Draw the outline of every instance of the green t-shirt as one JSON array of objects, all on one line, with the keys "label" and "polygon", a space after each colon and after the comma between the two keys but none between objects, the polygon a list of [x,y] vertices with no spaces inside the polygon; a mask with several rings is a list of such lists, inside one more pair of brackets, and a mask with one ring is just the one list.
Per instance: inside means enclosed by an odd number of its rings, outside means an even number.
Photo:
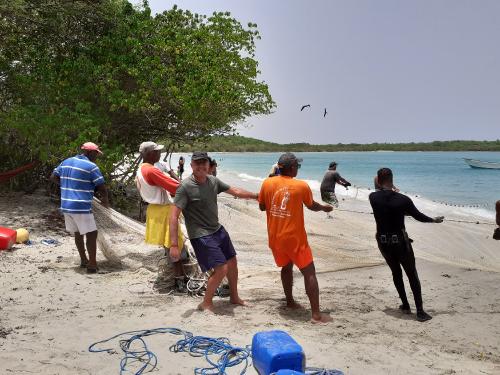
[{"label": "green t-shirt", "polygon": [[221,226],[218,219],[218,214],[217,195],[228,190],[231,187],[214,176],[207,176],[207,181],[202,184],[198,183],[192,174],[186,179],[182,181],[175,194],[174,204],[183,211],[187,230],[190,239],[198,238],[209,235],[217,231]]}]

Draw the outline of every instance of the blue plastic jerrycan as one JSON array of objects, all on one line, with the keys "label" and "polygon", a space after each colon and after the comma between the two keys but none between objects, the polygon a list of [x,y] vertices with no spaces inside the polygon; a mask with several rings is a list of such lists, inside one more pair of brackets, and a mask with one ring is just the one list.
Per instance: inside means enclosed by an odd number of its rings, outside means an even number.
[{"label": "blue plastic jerrycan", "polygon": [[[302,347],[286,332],[279,330],[259,332],[254,335],[252,342],[252,358],[254,367],[260,375],[269,375],[280,370],[291,370],[298,371],[299,374],[304,373],[305,367],[305,356]],[[280,375],[295,374],[293,373],[280,373]]]}]

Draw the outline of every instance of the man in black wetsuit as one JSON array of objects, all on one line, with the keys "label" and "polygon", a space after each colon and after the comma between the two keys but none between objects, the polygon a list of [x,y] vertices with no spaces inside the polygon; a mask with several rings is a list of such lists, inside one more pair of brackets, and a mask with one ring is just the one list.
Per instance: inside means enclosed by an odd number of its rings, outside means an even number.
[{"label": "man in black wetsuit", "polygon": [[410,198],[393,190],[393,174],[389,168],[382,168],[377,173],[378,180],[381,190],[371,193],[369,198],[373,211],[377,227],[376,239],[381,252],[392,272],[394,283],[402,302],[400,309],[405,314],[411,313],[410,306],[406,295],[401,267],[402,266],[409,280],[414,297],[417,311],[417,320],[423,322],[433,318],[424,311],[423,307],[420,282],[415,264],[415,259],[410,239],[405,231],[404,216],[409,215],[421,222],[440,223],[444,220],[443,216],[432,218],[425,215],[417,209]]}]

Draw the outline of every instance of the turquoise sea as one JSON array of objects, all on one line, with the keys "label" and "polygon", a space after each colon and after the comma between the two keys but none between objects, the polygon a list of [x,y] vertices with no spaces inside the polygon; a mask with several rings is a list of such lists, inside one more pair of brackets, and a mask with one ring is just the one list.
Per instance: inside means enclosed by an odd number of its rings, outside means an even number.
[{"label": "turquoise sea", "polygon": [[[500,152],[337,152],[331,153],[320,152],[316,153],[296,153],[304,159],[298,177],[308,181],[312,189],[318,189],[324,173],[332,160],[338,161],[338,172],[354,185],[364,189],[373,188],[373,178],[380,167],[389,167],[394,171],[395,184],[404,192],[424,198],[431,201],[452,205],[478,207],[490,211],[494,209],[494,203],[500,199],[500,170],[473,169],[466,164],[462,158],[470,158],[488,161],[500,162]],[[281,153],[210,153],[217,159],[221,173],[229,173],[248,180],[260,180],[265,178],[271,167],[277,160]],[[178,162],[174,156],[172,164]]]}]

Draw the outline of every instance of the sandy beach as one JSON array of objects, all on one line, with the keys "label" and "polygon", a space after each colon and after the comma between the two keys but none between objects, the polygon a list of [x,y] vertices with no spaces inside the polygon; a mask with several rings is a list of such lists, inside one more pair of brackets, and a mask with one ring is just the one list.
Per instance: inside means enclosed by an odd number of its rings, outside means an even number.
[{"label": "sandy beach", "polygon": [[[398,310],[399,302],[390,272],[379,253],[374,239],[375,225],[367,199],[346,199],[341,201],[341,211],[333,211],[334,219],[327,219],[325,214],[306,211],[305,219],[309,241],[314,253],[320,288],[321,307],[335,319],[328,325],[315,326],[309,322],[309,310],[290,311],[284,308],[280,276],[268,248],[265,214],[259,211],[256,202],[243,201],[221,194],[219,204],[220,219],[230,234],[238,254],[241,296],[250,303],[250,307],[234,307],[225,299],[216,299],[216,316],[195,310],[200,298],[156,294],[149,288],[157,273],[147,269],[118,269],[111,267],[99,252],[100,273],[88,276],[79,266],[79,259],[72,238],[64,230],[64,223],[55,204],[41,193],[29,195],[3,193],[0,197],[0,225],[13,228],[25,227],[30,231],[34,245],[16,245],[13,251],[0,251],[0,374],[119,374],[120,354],[88,353],[88,345],[124,331],[161,327],[176,327],[201,335],[229,338],[234,345],[249,345],[255,332],[277,329],[288,331],[304,349],[308,366],[336,368],[347,374],[500,374],[500,243],[491,239],[494,226],[445,221],[441,224],[425,224],[407,219],[407,229],[413,239],[425,308],[434,317],[430,322],[418,323],[413,315],[401,315]],[[179,338],[169,335],[148,339],[149,347],[159,356],[158,369],[160,374],[189,374],[204,361],[184,353],[173,354],[167,349]],[[301,275],[297,271],[294,292],[298,302],[308,307]],[[442,214],[450,219],[475,221],[474,217],[454,216],[452,209],[442,206],[440,212],[423,211],[430,215]],[[257,182],[233,180],[229,183],[253,190],[258,188]],[[44,238],[56,239],[59,243],[56,247],[39,243]],[[406,284],[413,310],[411,292]]]}]

